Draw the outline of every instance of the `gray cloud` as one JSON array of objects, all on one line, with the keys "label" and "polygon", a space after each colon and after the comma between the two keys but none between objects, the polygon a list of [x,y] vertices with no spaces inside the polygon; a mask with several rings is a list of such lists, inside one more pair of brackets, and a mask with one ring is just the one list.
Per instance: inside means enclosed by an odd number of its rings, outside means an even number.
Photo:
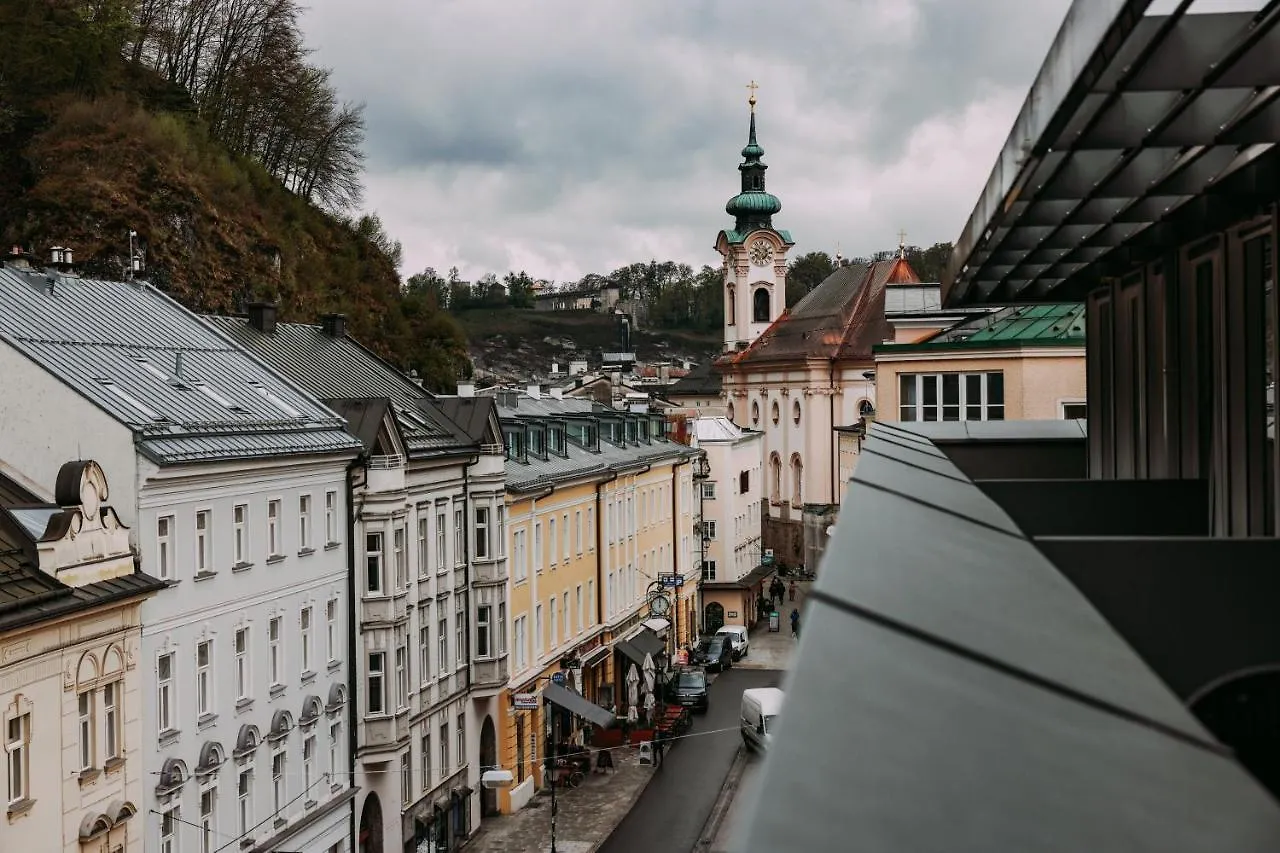
[{"label": "gray cloud", "polygon": [[747,131],[746,81],[758,80],[760,138],[769,166],[769,188],[784,201],[776,226],[792,230],[799,252],[820,249],[852,255],[888,248],[905,227],[910,242],[926,245],[956,238],[1070,0],[814,0],[798,5],[751,0],[647,0],[643,3],[548,1],[515,5],[506,0],[323,0],[306,14],[303,28],[346,99],[367,104],[367,203],[405,245],[405,272],[457,265],[467,277],[522,267],[534,275],[562,280],[652,257],[715,264],[715,232],[731,224],[722,207],[739,185],[736,168]]}]

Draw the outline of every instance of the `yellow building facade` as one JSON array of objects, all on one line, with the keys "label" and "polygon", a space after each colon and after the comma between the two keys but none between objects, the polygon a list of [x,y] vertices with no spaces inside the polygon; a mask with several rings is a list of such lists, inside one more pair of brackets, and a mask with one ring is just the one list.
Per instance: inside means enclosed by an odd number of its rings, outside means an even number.
[{"label": "yellow building facade", "polygon": [[[499,794],[502,811],[519,810],[543,785],[543,762],[553,735],[560,741],[587,740],[593,735],[589,722],[610,721],[626,714],[624,678],[629,664],[642,664],[644,653],[671,653],[696,633],[695,524],[697,520],[692,475],[698,451],[665,439],[662,416],[594,410],[590,402],[508,396],[498,398],[507,452],[507,529],[510,576],[511,677],[502,702],[504,718],[499,728],[499,765],[513,774],[513,786]],[[670,607],[665,617],[651,613],[650,600],[661,584]]]}]

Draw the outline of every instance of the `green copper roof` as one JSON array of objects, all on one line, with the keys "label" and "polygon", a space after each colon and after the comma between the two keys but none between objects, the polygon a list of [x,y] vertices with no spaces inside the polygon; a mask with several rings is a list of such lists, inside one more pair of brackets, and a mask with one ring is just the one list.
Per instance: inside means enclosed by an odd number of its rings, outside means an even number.
[{"label": "green copper roof", "polygon": [[760,191],[748,191],[739,194],[731,199],[726,205],[726,212],[735,217],[749,217],[757,215],[768,216],[778,213],[781,209],[781,202],[777,197],[769,193]]},{"label": "green copper roof", "polygon": [[1062,303],[1012,307],[968,319],[923,341],[906,344],[882,344],[874,347],[874,352],[923,352],[943,350],[986,349],[1033,346],[1084,347],[1086,340],[1084,303]]},{"label": "green copper roof", "polygon": [[[744,243],[751,234],[760,229],[753,229],[744,230],[728,229],[722,231],[728,243],[732,245],[738,245]],[[788,230],[776,229],[770,229],[776,234],[780,236],[786,245],[794,245],[794,240]]]},{"label": "green copper roof", "polygon": [[781,200],[765,190],[765,173],[768,167],[761,161],[765,150],[757,143],[754,107],[753,101],[750,119],[748,144],[740,151],[744,160],[739,166],[741,181],[740,193],[728,201],[725,208],[727,213],[735,218],[735,231],[746,232],[759,228],[772,228],[771,216],[781,211]]}]

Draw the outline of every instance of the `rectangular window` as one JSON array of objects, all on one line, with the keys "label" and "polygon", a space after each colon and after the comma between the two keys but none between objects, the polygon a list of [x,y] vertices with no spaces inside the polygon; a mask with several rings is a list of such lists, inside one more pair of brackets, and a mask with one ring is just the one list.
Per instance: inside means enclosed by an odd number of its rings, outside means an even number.
[{"label": "rectangular window", "polygon": [[582,633],[585,629],[583,602],[583,589],[581,583],[575,588],[575,607],[578,632]]},{"label": "rectangular window", "polygon": [[316,798],[311,792],[314,776],[315,738],[314,734],[309,734],[304,737],[303,746],[303,796],[308,805],[313,805]]},{"label": "rectangular window", "polygon": [[428,576],[429,564],[428,560],[429,554],[429,520],[425,515],[417,519],[417,546],[418,576],[422,578]]},{"label": "rectangular window", "polygon": [[513,626],[514,636],[514,670],[519,671],[524,669],[527,664],[528,645],[526,625],[528,619],[524,614],[515,618]]},{"label": "rectangular window", "polygon": [[175,714],[175,700],[173,680],[174,672],[174,654],[170,652],[159,656],[157,660],[157,722],[158,728],[161,733],[174,730]]},{"label": "rectangular window", "polygon": [[533,648],[535,660],[541,657],[543,650],[544,638],[542,608],[542,604],[535,604],[535,619],[533,643]]},{"label": "rectangular window", "polygon": [[407,531],[405,527],[399,526],[393,532],[393,554],[395,570],[396,589],[404,589],[408,584],[408,571],[406,545]]},{"label": "rectangular window", "polygon": [[327,491],[325,498],[325,518],[326,538],[328,544],[337,544],[337,495],[336,491]]},{"label": "rectangular window", "polygon": [[5,748],[7,763],[8,803],[13,804],[29,798],[30,714],[22,714],[9,719],[6,724]]},{"label": "rectangular window", "polygon": [[556,518],[552,517],[548,521],[549,527],[548,533],[549,545],[549,564],[554,568],[557,563],[558,555],[558,548]]},{"label": "rectangular window", "polygon": [[456,756],[457,766],[461,767],[466,764],[465,723],[465,715],[459,714],[456,719],[455,735],[456,737]]},{"label": "rectangular window", "polygon": [[420,677],[420,683],[424,685],[428,683],[430,676],[430,631],[429,612],[424,608],[421,613],[419,633]]},{"label": "rectangular window", "polygon": [[462,565],[465,559],[465,526],[463,510],[460,506],[455,508],[454,513],[454,561],[455,565]]},{"label": "rectangular window", "polygon": [[180,807],[175,806],[161,813],[160,836],[160,853],[177,853],[178,848],[176,839],[178,826],[180,822]]},{"label": "rectangular window", "polygon": [[596,603],[594,585],[594,580],[588,580],[587,589],[587,614],[591,625],[597,624]]},{"label": "rectangular window", "polygon": [[283,660],[282,618],[278,616],[269,619],[269,662],[270,682],[273,686],[282,684]]},{"label": "rectangular window", "polygon": [[455,619],[455,650],[457,666],[462,666],[465,661],[466,600],[465,593],[458,593],[455,597],[456,606]]},{"label": "rectangular window", "polygon": [[705,560],[703,563],[702,577],[704,582],[716,580],[716,560]]},{"label": "rectangular window", "polygon": [[586,513],[586,547],[588,551],[594,550],[595,544],[594,507],[588,507]]},{"label": "rectangular window", "polygon": [[487,559],[490,553],[489,530],[489,507],[476,507],[474,512],[475,518],[475,530],[474,553],[476,559]]},{"label": "rectangular window", "polygon": [[749,471],[744,470],[739,473],[739,494],[746,494],[749,490]]},{"label": "rectangular window", "polygon": [[248,562],[247,555],[248,546],[247,537],[247,505],[241,504],[235,506],[233,510],[233,552],[234,564],[238,566]]},{"label": "rectangular window", "polygon": [[385,652],[371,652],[368,657],[368,682],[367,713],[372,714],[381,714],[386,713]]},{"label": "rectangular window", "polygon": [[436,516],[436,567],[437,571],[444,571],[447,565],[447,516],[445,512],[438,512]]},{"label": "rectangular window", "polygon": [[236,629],[234,636],[236,692],[237,699],[246,699],[251,695],[250,686],[249,627]]},{"label": "rectangular window", "polygon": [[440,726],[439,733],[440,755],[440,774],[442,778],[448,775],[452,769],[449,760],[449,727],[447,723]]},{"label": "rectangular window", "polygon": [[431,754],[430,739],[429,735],[422,735],[420,739],[420,763],[422,779],[421,784],[422,791],[428,790],[431,786]]},{"label": "rectangular window", "polygon": [[339,761],[341,753],[342,724],[340,718],[329,723],[329,769],[331,782],[335,784],[339,777]]},{"label": "rectangular window", "polygon": [[513,533],[513,546],[514,580],[521,581],[527,578],[527,556],[525,540],[526,534],[526,530],[518,530]]},{"label": "rectangular window", "polygon": [[904,421],[963,421],[1002,420],[1004,412],[1003,374],[999,372],[979,373],[899,374],[899,420]]},{"label": "rectangular window", "polygon": [[287,802],[287,783],[286,776],[287,764],[286,753],[282,750],[273,753],[272,760],[273,802],[273,810],[279,817]]},{"label": "rectangular window", "polygon": [[212,641],[205,641],[197,643],[196,649],[196,683],[197,713],[200,718],[212,713],[213,698],[212,693],[213,686],[211,669],[212,659]]},{"label": "rectangular window", "polygon": [[568,563],[571,553],[570,529],[569,524],[569,513],[564,513],[562,520],[561,537],[563,545],[563,557],[565,562]]},{"label": "rectangular window", "polygon": [[310,673],[312,669],[312,607],[303,607],[300,613],[300,639],[301,669],[302,673]]},{"label": "rectangular window", "polygon": [[542,572],[543,564],[543,551],[542,528],[541,522],[535,522],[534,526],[533,545],[533,567],[535,572]]},{"label": "rectangular window", "polygon": [[104,685],[103,692],[104,724],[103,728],[105,741],[104,760],[108,761],[121,757],[121,710],[120,705],[123,682],[114,682]]},{"label": "rectangular window", "polygon": [[563,633],[562,640],[567,643],[571,636],[572,626],[572,615],[570,609],[570,594],[567,590],[563,592],[562,603]]},{"label": "rectangular window", "polygon": [[1061,405],[1062,419],[1078,419],[1082,420],[1087,419],[1087,403],[1083,402],[1063,402]]},{"label": "rectangular window", "polygon": [[496,643],[495,643],[497,654],[505,653],[507,649],[506,642],[505,628],[506,622],[506,604],[501,601],[498,605],[498,609],[496,629]]},{"label": "rectangular window", "polygon": [[496,528],[496,535],[495,552],[498,557],[505,556],[506,552],[505,543],[505,507],[500,504],[496,510],[497,521]]},{"label": "rectangular window", "polygon": [[171,579],[174,573],[172,534],[174,520],[173,516],[164,516],[157,519],[157,570],[159,578],[165,580]]},{"label": "rectangular window", "polygon": [[707,481],[702,484],[702,498],[708,500],[712,500],[716,498],[716,483],[713,481]]},{"label": "rectangular window", "polygon": [[196,566],[197,572],[206,572],[211,570],[210,511],[204,510],[196,513],[195,519],[196,529]]},{"label": "rectangular window", "polygon": [[581,511],[575,511],[574,516],[574,526],[575,552],[580,556],[584,550],[584,542],[582,516]]},{"label": "rectangular window", "polygon": [[410,753],[406,752],[401,755],[400,766],[402,804],[407,807],[412,801],[412,771]]},{"label": "rectangular window", "polygon": [[214,837],[214,828],[216,824],[215,812],[216,808],[216,788],[211,786],[200,788],[200,853],[214,853],[217,847]]},{"label": "rectangular window", "polygon": [[299,550],[310,550],[311,546],[311,495],[300,495],[299,500]]},{"label": "rectangular window", "polygon": [[383,553],[383,536],[381,532],[371,532],[366,534],[366,592],[375,595],[381,594],[383,589],[382,571]]},{"label": "rectangular window", "polygon": [[327,660],[331,662],[338,660],[337,650],[338,652],[337,599],[330,599],[326,604],[326,644]]},{"label": "rectangular window", "polygon": [[447,674],[448,646],[448,630],[446,614],[442,606],[440,610],[440,614],[437,625],[437,648],[438,653],[437,658],[439,670],[439,677],[444,678]]},{"label": "rectangular window", "polygon": [[86,770],[94,767],[94,696],[93,691],[85,691],[78,694],[78,718],[79,752],[80,770]]},{"label": "rectangular window", "polygon": [[397,709],[403,709],[408,707],[408,687],[409,681],[407,644],[400,644],[395,650],[395,676]]},{"label": "rectangular window", "polygon": [[268,552],[270,556],[277,556],[281,554],[282,550],[279,533],[280,509],[280,500],[270,500],[268,504]]},{"label": "rectangular window", "polygon": [[238,820],[238,833],[246,836],[254,826],[253,811],[253,771],[251,767],[244,767],[237,772],[237,780]]},{"label": "rectangular window", "polygon": [[478,605],[476,613],[476,658],[488,658],[491,654],[491,615],[492,611],[490,605]]},{"label": "rectangular window", "polygon": [[703,527],[704,537],[709,540],[715,540],[717,537],[717,524],[715,520],[705,520],[703,523]]}]

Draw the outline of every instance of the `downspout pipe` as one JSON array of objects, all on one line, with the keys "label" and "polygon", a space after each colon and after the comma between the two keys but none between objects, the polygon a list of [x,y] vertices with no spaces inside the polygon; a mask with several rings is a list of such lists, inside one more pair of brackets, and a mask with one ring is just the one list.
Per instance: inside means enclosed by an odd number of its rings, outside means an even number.
[{"label": "downspout pipe", "polygon": [[615,470],[608,478],[598,481],[596,485],[595,503],[597,520],[595,533],[596,541],[597,564],[596,575],[596,597],[595,608],[597,624],[603,626],[605,613],[603,606],[605,579],[602,573],[605,552],[604,549],[603,530],[606,520],[606,515],[603,502],[603,488],[618,479],[618,474]]},{"label": "downspout pipe", "polygon": [[679,613],[681,606],[681,592],[684,574],[680,564],[680,548],[679,544],[680,534],[679,524],[678,483],[680,466],[688,462],[688,458],[681,457],[672,467],[672,482],[671,497],[672,519],[672,551],[674,558],[672,569],[680,579],[679,583],[675,588],[675,598],[674,615],[671,636],[671,648],[668,653],[670,660],[674,660],[675,653],[679,646]]},{"label": "downspout pipe", "polygon": [[[367,465],[367,455],[362,453],[347,465],[345,474],[347,525],[347,587],[349,628],[347,632],[348,706],[347,710],[348,732],[348,765],[351,774],[349,778],[353,781],[357,757],[358,741],[357,729],[359,716],[358,709],[360,659],[358,658],[359,610],[356,579],[356,514],[354,500],[354,477],[356,469]],[[349,816],[351,849],[358,850],[358,821],[354,798]]]}]

